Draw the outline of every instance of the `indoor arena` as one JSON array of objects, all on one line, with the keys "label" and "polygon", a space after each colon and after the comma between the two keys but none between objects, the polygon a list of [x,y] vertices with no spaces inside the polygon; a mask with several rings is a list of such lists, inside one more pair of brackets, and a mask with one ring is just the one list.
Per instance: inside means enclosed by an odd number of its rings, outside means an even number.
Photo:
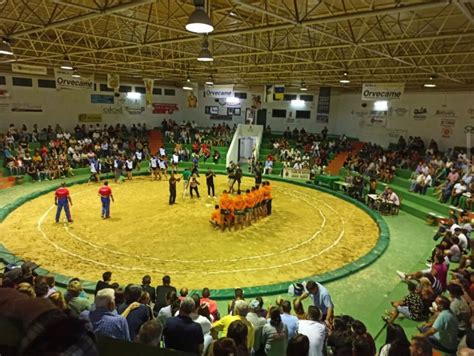
[{"label": "indoor arena", "polygon": [[474,177],[471,142],[474,131],[474,5],[471,1],[305,0],[0,0],[0,355],[126,355],[281,356],[389,356],[474,355],[474,244],[472,240]]}]

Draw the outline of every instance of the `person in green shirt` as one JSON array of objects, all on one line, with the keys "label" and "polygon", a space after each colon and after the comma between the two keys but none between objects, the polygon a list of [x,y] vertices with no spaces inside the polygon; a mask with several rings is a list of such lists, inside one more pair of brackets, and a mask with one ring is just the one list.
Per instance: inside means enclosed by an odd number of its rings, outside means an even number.
[{"label": "person in green shirt", "polygon": [[421,328],[422,333],[417,335],[418,336],[427,338],[433,347],[435,349],[444,352],[456,354],[458,342],[457,343],[458,329],[458,322],[456,317],[450,309],[451,302],[445,296],[438,296],[435,301],[439,313],[432,325],[427,324],[426,326]]},{"label": "person in green shirt", "polygon": [[81,283],[76,280],[72,280],[67,287],[68,297],[67,303],[69,308],[75,315],[79,316],[80,313],[86,310],[90,310],[91,302],[86,298],[80,297],[80,295],[83,290]]},{"label": "person in green shirt", "polygon": [[182,174],[183,184],[183,199],[184,199],[186,195],[186,191],[188,190],[189,186],[190,176],[191,178],[192,172],[188,169],[190,168],[185,168]]}]

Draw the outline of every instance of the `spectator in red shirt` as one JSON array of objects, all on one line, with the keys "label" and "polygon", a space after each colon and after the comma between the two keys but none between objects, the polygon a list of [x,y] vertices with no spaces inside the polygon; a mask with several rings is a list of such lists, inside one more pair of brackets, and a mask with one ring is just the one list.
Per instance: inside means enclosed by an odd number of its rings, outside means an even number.
[{"label": "spectator in red shirt", "polygon": [[105,181],[103,186],[99,189],[98,194],[101,198],[102,206],[102,210],[101,215],[103,219],[107,219],[110,218],[110,201],[114,202],[114,199],[111,188],[108,185],[108,181]]},{"label": "spectator in red shirt", "polygon": [[57,207],[56,217],[55,219],[57,224],[59,221],[62,209],[64,208],[68,222],[72,222],[72,219],[69,207],[69,203],[72,207],[72,202],[69,191],[66,187],[66,183],[62,181],[60,188],[57,189],[55,193],[55,204]]},{"label": "spectator in red shirt", "polygon": [[202,296],[200,300],[200,305],[207,305],[210,313],[213,319],[212,321],[216,321],[220,319],[217,303],[215,300],[210,299],[210,293],[209,288],[204,288],[202,292]]}]

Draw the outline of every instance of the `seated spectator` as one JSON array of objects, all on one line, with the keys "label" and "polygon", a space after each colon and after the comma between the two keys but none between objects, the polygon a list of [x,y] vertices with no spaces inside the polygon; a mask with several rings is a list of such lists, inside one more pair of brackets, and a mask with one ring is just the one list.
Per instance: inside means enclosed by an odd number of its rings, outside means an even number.
[{"label": "seated spectator", "polygon": [[456,317],[452,312],[450,308],[450,302],[446,297],[438,296],[435,302],[439,312],[433,324],[427,323],[420,329],[421,333],[416,336],[427,338],[434,349],[444,352],[456,354],[458,344],[457,339],[459,327]]},{"label": "seated spectator", "polygon": [[394,309],[390,313],[390,317],[384,317],[384,320],[390,324],[394,322],[400,313],[406,317],[411,320],[417,321],[421,321],[426,319],[426,315],[423,315],[424,305],[421,296],[419,295],[415,284],[411,282],[407,282],[409,294],[399,301],[392,301],[391,303]]},{"label": "seated spectator", "polygon": [[156,287],[156,302],[153,310],[155,315],[157,315],[160,309],[168,305],[166,299],[166,297],[170,291],[174,291],[176,294],[176,288],[172,286],[171,285],[171,281],[170,276],[166,275],[167,276],[164,276],[162,280],[163,284],[159,286]]},{"label": "seated spectator", "polygon": [[141,297],[142,293],[142,289],[139,285],[135,285],[127,285],[125,289],[125,304],[117,308],[117,312],[121,314],[133,303],[137,303],[140,305],[133,309],[126,317],[129,328],[130,336],[131,339],[134,340],[139,331],[141,326],[148,320],[152,319],[151,310],[145,305],[138,302]]},{"label": "seated spectator", "polygon": [[126,318],[118,314],[115,308],[115,303],[114,290],[110,288],[106,288],[98,291],[95,301],[95,310],[91,311],[86,311],[81,314],[81,317],[89,319],[92,324],[94,332],[98,335],[117,339],[131,341],[128,324]]},{"label": "seated spectator", "polygon": [[323,351],[325,347],[325,342],[328,332],[325,324],[321,322],[322,314],[320,310],[315,306],[309,306],[307,316],[307,320],[300,320],[298,333],[308,337],[310,346],[309,355],[323,355]]},{"label": "seated spectator", "polygon": [[86,298],[80,297],[81,292],[83,291],[82,286],[80,282],[75,280],[75,281],[70,282],[67,288],[68,293],[68,297],[67,304],[69,308],[75,315],[79,316],[81,312],[90,310],[91,302]]},{"label": "seated spectator", "polygon": [[181,303],[178,316],[167,319],[163,332],[165,347],[177,350],[197,354],[202,354],[203,350],[204,340],[202,329],[200,325],[192,321],[190,315],[195,308],[195,304],[192,298],[186,297]]},{"label": "seated spectator", "polygon": [[97,282],[95,290],[94,295],[97,295],[98,291],[102,290],[100,289],[110,288],[111,280],[112,276],[112,272],[108,271],[106,272],[104,272],[102,276],[102,280],[100,280]]},{"label": "seated spectator", "polygon": [[387,327],[385,343],[380,350],[379,356],[389,356],[393,355],[402,356],[410,356],[410,343],[403,329],[400,325],[391,323],[387,325]]},{"label": "seated spectator", "polygon": [[309,355],[310,344],[309,339],[306,335],[298,334],[296,334],[293,338],[289,339],[287,347],[287,351],[286,355],[289,356],[305,356]]},{"label": "seated spectator", "polygon": [[208,308],[213,320],[211,321],[215,321],[219,319],[220,317],[217,305],[217,302],[209,298],[211,297],[210,293],[209,288],[203,288],[202,292],[202,296],[200,300],[200,304],[202,305],[206,304]]},{"label": "seated spectator", "polygon": [[263,326],[262,335],[262,342],[264,346],[265,354],[268,356],[272,355],[277,356],[284,355],[286,351],[288,339],[288,330],[286,326],[282,321],[279,308],[274,306],[270,313],[270,318],[269,323]]},{"label": "seated spectator", "polygon": [[151,287],[151,278],[149,275],[145,275],[142,279],[142,286],[143,291],[148,292],[148,293],[150,297],[150,301],[151,303],[155,303],[155,298],[156,300],[155,293],[155,288]]},{"label": "seated spectator", "polygon": [[207,356],[234,356],[238,355],[238,353],[236,345],[234,340],[230,338],[226,337],[224,337],[214,341],[213,342],[210,346],[207,352]]},{"label": "seated spectator", "polygon": [[254,350],[256,354],[263,352],[263,345],[261,339],[262,335],[262,331],[267,322],[266,318],[259,316],[258,312],[260,308],[260,304],[258,300],[254,298],[249,304],[249,311],[247,314],[246,318],[252,325],[254,329]]},{"label": "seated spectator", "polygon": [[243,322],[239,320],[234,320],[229,326],[227,336],[232,339],[233,339],[236,345],[237,350],[236,354],[239,356],[250,356],[250,350],[248,346],[248,334],[249,330]]},{"label": "seated spectator", "polygon": [[222,331],[222,336],[227,336],[228,329],[231,323],[236,320],[240,320],[247,326],[248,330],[248,334],[247,341],[249,350],[253,347],[254,343],[254,335],[255,333],[253,325],[246,319],[248,313],[249,307],[246,301],[242,300],[236,300],[234,304],[234,312],[232,315],[230,314],[213,323],[212,327],[211,332],[214,338],[216,338],[218,332]]},{"label": "seated spectator", "polygon": [[432,356],[432,348],[430,343],[424,338],[423,338],[416,336],[412,337],[410,348],[411,356]]},{"label": "seated spectator", "polygon": [[163,327],[158,320],[153,319],[146,322],[141,326],[137,339],[139,343],[151,346],[160,347],[160,344],[162,335]]}]

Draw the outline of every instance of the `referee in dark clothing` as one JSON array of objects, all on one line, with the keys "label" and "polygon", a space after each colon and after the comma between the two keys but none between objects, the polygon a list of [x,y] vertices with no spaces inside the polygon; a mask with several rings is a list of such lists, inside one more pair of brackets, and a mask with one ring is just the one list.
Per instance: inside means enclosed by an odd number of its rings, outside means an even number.
[{"label": "referee in dark clothing", "polygon": [[180,181],[182,179],[180,178],[175,178],[174,173],[171,173],[171,175],[169,181],[169,188],[170,194],[169,201],[169,205],[171,205],[175,204],[176,196],[176,183]]},{"label": "referee in dark clothing", "polygon": [[214,172],[209,168],[206,174],[206,180],[208,193],[208,197],[210,197],[212,191],[212,197],[215,197],[215,193],[214,178],[216,176]]}]

